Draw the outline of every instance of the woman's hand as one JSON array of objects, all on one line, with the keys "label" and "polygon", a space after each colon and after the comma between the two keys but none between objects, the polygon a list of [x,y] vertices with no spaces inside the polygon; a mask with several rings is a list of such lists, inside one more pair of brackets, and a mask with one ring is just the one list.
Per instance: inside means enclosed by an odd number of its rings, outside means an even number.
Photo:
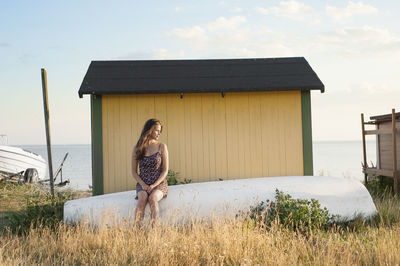
[{"label": "woman's hand", "polygon": [[153,184],[149,186],[148,194],[149,192],[149,195],[156,186]]},{"label": "woman's hand", "polygon": [[144,183],[145,184],[141,185],[143,190],[144,190],[148,193],[150,194],[151,190],[150,186]]}]

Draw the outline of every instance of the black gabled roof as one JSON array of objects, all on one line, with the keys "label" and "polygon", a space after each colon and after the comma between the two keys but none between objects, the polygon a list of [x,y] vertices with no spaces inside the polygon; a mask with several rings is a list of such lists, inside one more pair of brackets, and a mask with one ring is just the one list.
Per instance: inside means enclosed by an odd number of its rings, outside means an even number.
[{"label": "black gabled roof", "polygon": [[324,93],[324,85],[313,70],[304,57],[295,57],[291,58],[267,58],[245,59],[219,59],[187,60],[145,60],[125,61],[92,61],[79,90],[80,98],[84,94],[93,94],[97,95],[108,94],[154,94],[177,93],[224,92],[276,91],[291,90],[319,90]]}]

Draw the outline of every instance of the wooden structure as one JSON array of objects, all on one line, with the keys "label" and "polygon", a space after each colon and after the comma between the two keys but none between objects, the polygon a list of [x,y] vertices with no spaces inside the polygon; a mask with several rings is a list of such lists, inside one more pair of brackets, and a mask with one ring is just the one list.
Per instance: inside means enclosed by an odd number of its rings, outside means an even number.
[{"label": "wooden structure", "polygon": [[299,175],[313,175],[312,154],[311,109],[310,90],[324,91],[324,86],[304,57],[294,58],[199,60],[106,61],[92,61],[79,90],[80,98],[84,94],[91,94],[93,191],[95,195],[134,189],[136,183],[131,175],[131,153],[145,121],[150,118],[160,119],[164,125],[161,141],[167,143],[170,154],[170,169],[179,173],[179,179],[187,178],[197,182],[255,177]]},{"label": "wooden structure", "polygon": [[[395,109],[393,109],[391,114],[370,117],[370,121],[364,122],[364,114],[361,115],[363,150],[363,172],[365,175],[365,182],[367,183],[368,179],[368,175],[378,176],[379,175],[393,178],[394,182],[394,187],[395,193],[398,193],[399,187],[399,179],[400,159],[397,151],[400,150],[400,142],[396,140],[400,137],[400,113],[395,113]],[[367,135],[377,135],[377,164],[375,168],[373,164],[370,168],[367,163],[365,136]],[[365,125],[375,125],[375,130],[366,130]]]}]

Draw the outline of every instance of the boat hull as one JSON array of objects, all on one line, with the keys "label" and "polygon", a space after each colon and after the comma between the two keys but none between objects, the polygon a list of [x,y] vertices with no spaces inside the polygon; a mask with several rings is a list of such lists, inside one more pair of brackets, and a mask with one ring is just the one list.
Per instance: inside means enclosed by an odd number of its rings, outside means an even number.
[{"label": "boat hull", "polygon": [[11,174],[15,174],[25,170],[29,168],[33,168],[37,170],[39,180],[45,179],[46,174],[47,164],[45,160],[41,156],[34,153],[17,147],[5,146],[0,146],[0,171]]},{"label": "boat hull", "polygon": [[[365,187],[358,181],[343,178],[316,176],[291,176],[289,177],[274,177],[245,179],[209,182],[170,186],[167,198],[160,201],[160,219],[168,223],[173,223],[187,220],[200,219],[207,219],[220,215],[234,218],[239,212],[247,212],[250,206],[254,206],[261,201],[274,200],[277,189],[289,194],[294,198],[311,199],[317,199],[322,207],[326,207],[331,214],[339,215],[339,220],[344,221],[350,220],[359,215],[365,218],[369,218],[377,212],[371,197]],[[137,203],[135,191],[128,191],[67,201],[64,205],[64,222],[69,223],[85,222],[94,225],[109,225],[125,221],[134,222],[134,212]],[[149,217],[149,207],[146,206],[146,216]]]}]

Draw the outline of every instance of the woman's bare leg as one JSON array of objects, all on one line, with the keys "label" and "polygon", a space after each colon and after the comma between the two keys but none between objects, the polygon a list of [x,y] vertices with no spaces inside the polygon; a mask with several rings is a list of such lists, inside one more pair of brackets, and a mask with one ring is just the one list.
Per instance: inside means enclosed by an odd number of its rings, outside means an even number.
[{"label": "woman's bare leg", "polygon": [[154,222],[158,219],[159,215],[159,207],[158,203],[163,197],[163,193],[161,190],[155,189],[157,190],[152,191],[150,195],[148,200],[150,207],[152,223],[154,224]]},{"label": "woman's bare leg", "polygon": [[148,196],[147,192],[142,190],[138,192],[138,200],[137,205],[135,211],[135,226],[139,228],[141,227],[144,216],[144,213],[146,205],[148,201]]}]

